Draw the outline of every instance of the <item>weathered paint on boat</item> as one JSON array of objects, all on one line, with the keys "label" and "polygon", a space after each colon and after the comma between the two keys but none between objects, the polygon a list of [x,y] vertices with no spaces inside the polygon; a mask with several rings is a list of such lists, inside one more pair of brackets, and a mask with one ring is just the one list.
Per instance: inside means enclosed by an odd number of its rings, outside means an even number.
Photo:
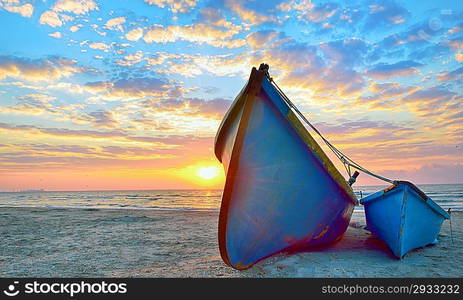
[{"label": "weathered paint on boat", "polygon": [[444,210],[430,198],[428,197],[417,187],[411,183],[404,181],[397,181],[395,184],[384,190],[380,191],[361,199],[360,203],[364,205],[367,223],[367,229],[386,243],[396,257],[401,258],[411,250],[431,244],[437,243],[437,236],[444,220],[449,218],[448,213]]},{"label": "weathered paint on boat", "polygon": [[247,269],[260,260],[281,251],[321,245],[334,242],[341,238],[347,227],[357,200],[351,188],[319,146],[292,111],[266,75],[266,71],[253,68],[249,81],[237,97],[224,118],[216,136],[215,147],[215,154],[223,164],[226,174],[226,178],[219,219],[219,246],[222,259],[229,265],[237,269]]}]

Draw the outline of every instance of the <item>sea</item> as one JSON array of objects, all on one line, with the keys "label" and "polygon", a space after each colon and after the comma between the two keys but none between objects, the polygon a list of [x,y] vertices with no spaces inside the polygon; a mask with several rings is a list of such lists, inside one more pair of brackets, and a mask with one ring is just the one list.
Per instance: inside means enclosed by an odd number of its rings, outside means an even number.
[{"label": "sea", "polygon": [[[113,191],[38,191],[4,192],[0,192],[0,207],[30,207],[63,208],[108,209],[137,209],[170,210],[219,210],[221,202],[222,190],[135,190],[127,191],[115,190]],[[438,204],[445,209],[451,208],[451,210],[463,210],[463,184],[430,184],[417,186]],[[380,190],[387,186],[358,186],[353,188],[359,199]],[[357,206],[355,210],[359,211],[363,210],[362,206]]]}]

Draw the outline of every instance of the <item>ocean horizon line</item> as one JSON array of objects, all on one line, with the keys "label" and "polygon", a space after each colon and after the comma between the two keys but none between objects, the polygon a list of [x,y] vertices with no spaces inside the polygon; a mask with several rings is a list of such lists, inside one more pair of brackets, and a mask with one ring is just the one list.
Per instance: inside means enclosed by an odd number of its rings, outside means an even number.
[{"label": "ocean horizon line", "polygon": [[[167,189],[161,188],[155,189],[95,189],[83,190],[85,189],[79,190],[59,190],[37,189],[27,189],[15,191],[5,191],[7,190],[0,191],[0,193],[31,193],[52,192],[115,192],[122,191],[120,192],[137,191],[216,191],[223,190],[223,188],[187,188],[183,189],[181,188],[173,189],[165,188]],[[414,183],[419,186],[442,185],[463,185],[463,181],[462,183]],[[378,184],[376,185],[354,185],[353,188],[364,188],[373,187],[388,186],[388,184]]]}]

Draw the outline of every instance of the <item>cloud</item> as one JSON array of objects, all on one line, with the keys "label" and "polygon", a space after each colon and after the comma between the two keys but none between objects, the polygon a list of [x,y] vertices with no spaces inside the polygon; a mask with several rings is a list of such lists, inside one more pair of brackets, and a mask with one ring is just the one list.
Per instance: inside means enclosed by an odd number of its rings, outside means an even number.
[{"label": "cloud", "polygon": [[408,60],[406,61],[400,61],[396,63],[390,64],[384,63],[380,63],[375,65],[366,72],[370,76],[375,78],[382,79],[393,77],[402,76],[409,76],[414,75],[420,72],[417,68],[424,65],[413,61]]},{"label": "cloud", "polygon": [[153,56],[149,56],[144,58],[146,62],[146,66],[159,67],[156,71],[158,73],[173,74],[179,75],[185,77],[193,77],[205,74],[216,76],[226,76],[243,75],[247,76],[249,72],[250,58],[248,53],[237,54],[207,55],[174,54],[163,52],[159,52]]},{"label": "cloud", "polygon": [[[410,86],[402,85],[398,83],[394,82],[382,82],[384,83],[373,82],[369,82],[368,90],[364,90],[364,93],[355,99],[350,105],[355,106],[367,106],[365,107],[372,110],[395,111],[401,111],[404,109],[401,105],[401,99],[415,91],[419,90],[419,88]],[[369,95],[368,91],[374,94]]]},{"label": "cloud", "polygon": [[192,66],[188,64],[184,63],[180,63],[176,64],[169,64],[168,68],[164,68],[157,70],[157,72],[165,74],[178,74],[184,77],[189,77],[189,78],[198,76],[202,74],[201,68],[192,68]]},{"label": "cloud", "polygon": [[382,121],[365,119],[355,120],[356,121],[343,120],[341,124],[335,124],[327,122],[319,122],[314,125],[324,134],[336,136],[337,142],[354,144],[363,140],[367,139],[371,141],[375,139],[378,141],[378,139],[385,140],[385,136],[383,136],[386,132],[397,133],[405,131],[410,132],[411,128],[399,126],[390,121]]},{"label": "cloud", "polygon": [[[64,12],[72,13],[78,15],[86,14],[88,12],[92,10],[97,10],[98,8],[97,4],[91,0],[59,0],[52,6],[51,10],[47,10],[41,14],[39,21],[40,24],[48,25],[52,27],[59,27],[63,25],[66,21],[71,21],[75,18],[63,13]],[[76,29],[76,27],[73,28]]]},{"label": "cloud", "polygon": [[25,17],[30,18],[32,15],[34,10],[34,6],[33,5],[29,3],[21,5],[18,5],[20,1],[13,1],[9,2],[7,1],[6,3],[2,2],[0,2],[0,8],[2,8],[10,12],[19,14],[23,17]]},{"label": "cloud", "polygon": [[406,9],[398,4],[394,1],[386,0],[388,1],[375,1],[370,3],[368,7],[370,11],[365,23],[364,29],[368,30],[372,30],[382,26],[388,26],[400,24],[406,22],[406,19],[410,16],[410,12]]},{"label": "cloud", "polygon": [[417,182],[424,184],[435,184],[439,182],[444,182],[447,184],[460,184],[463,180],[463,164],[457,162],[447,161],[449,162],[441,161],[437,163],[424,162],[422,166],[409,169],[391,170],[384,174],[387,176],[398,178],[405,178],[410,181]]},{"label": "cloud", "polygon": [[183,89],[176,85],[171,84],[162,79],[143,77],[134,77],[136,78],[119,79],[115,81],[104,81],[90,82],[84,85],[85,89],[94,93],[101,93],[100,95],[105,99],[115,99],[120,100],[133,98],[154,97],[158,99],[166,98],[179,97],[184,91]]},{"label": "cloud", "polygon": [[208,100],[193,98],[195,99],[187,99],[188,106],[194,110],[193,114],[201,115],[205,117],[214,119],[221,120],[232,102],[231,100],[223,99],[219,98]]},{"label": "cloud", "polygon": [[246,41],[248,45],[252,48],[256,49],[268,46],[265,44],[269,42],[281,33],[278,32],[273,30],[260,30],[262,31],[257,31],[250,34],[246,37]]},{"label": "cloud", "polygon": [[463,79],[463,67],[460,67],[450,72],[446,73],[439,74],[437,78],[438,78],[439,81],[444,81],[459,80]]},{"label": "cloud", "polygon": [[281,3],[276,7],[279,9],[283,11],[288,12],[292,10],[300,11],[304,11],[311,10],[314,6],[314,4],[309,0],[302,0],[297,2],[292,0],[290,1]]},{"label": "cloud", "polygon": [[325,101],[320,96],[334,100],[352,96],[360,93],[365,84],[362,74],[354,69],[362,66],[364,56],[368,48],[364,41],[355,38],[314,45],[298,42],[289,38],[275,41],[251,57],[249,64],[256,65],[264,61],[270,63],[272,74],[282,86],[290,90],[295,90],[294,95],[304,99],[310,98],[319,102]]},{"label": "cloud", "polygon": [[141,51],[136,51],[135,53],[129,54],[123,57],[123,59],[119,59],[114,62],[117,64],[123,66],[131,66],[140,62],[143,60],[143,52]]},{"label": "cloud", "polygon": [[242,26],[233,24],[232,22],[228,21],[227,21],[222,12],[222,10],[213,8],[205,8],[200,11],[197,20],[193,22],[196,23],[202,23],[218,27],[222,27],[227,28],[236,32],[240,32],[242,30]]},{"label": "cloud", "polygon": [[[160,149],[179,149],[181,145],[194,143],[200,140],[204,140],[204,138],[192,136],[193,135],[173,135],[169,136],[163,135],[158,137],[151,135],[147,136],[133,135],[123,131],[117,130],[104,131],[100,130],[80,130],[64,128],[54,128],[29,125],[15,125],[3,123],[0,122],[0,129],[7,133],[12,134],[23,133],[23,136],[30,135],[43,140],[44,137],[53,137],[80,141],[85,143],[85,145],[92,144],[97,141],[102,141],[104,145],[113,144],[119,145],[128,143],[132,146],[141,146],[156,147]],[[211,138],[207,138],[208,143]],[[21,140],[19,141],[25,141],[25,138]]]},{"label": "cloud", "polygon": [[162,98],[156,97],[147,97],[141,100],[129,102],[117,108],[117,112],[126,116],[131,116],[129,123],[133,127],[138,131],[144,131],[161,133],[166,134],[175,134],[213,137],[214,132],[211,132],[211,128],[217,128],[225,112],[230,105],[232,101],[228,99],[218,98],[207,100],[199,98],[186,98],[178,96],[174,97]]},{"label": "cloud", "polygon": [[58,57],[53,57],[42,59],[31,59],[12,56],[0,56],[0,79],[11,78],[24,79],[30,81],[49,81],[59,79],[63,77],[68,77],[74,74],[91,71],[89,69],[78,67],[76,61]]},{"label": "cloud", "polygon": [[161,8],[168,7],[171,12],[175,13],[185,13],[189,11],[196,6],[197,0],[145,0],[145,2],[151,5],[155,5]]},{"label": "cloud", "polygon": [[463,50],[463,38],[458,38],[460,39],[455,39],[447,41],[448,46],[455,50]]},{"label": "cloud", "polygon": [[84,25],[79,24],[78,25],[74,25],[69,28],[70,31],[72,32],[76,32]]},{"label": "cloud", "polygon": [[96,110],[98,111],[91,112],[81,117],[84,120],[89,122],[97,127],[107,127],[109,128],[116,127],[114,126],[120,123],[115,120],[113,113],[111,111],[103,110]]},{"label": "cloud", "polygon": [[43,115],[47,113],[58,113],[54,107],[51,103],[56,100],[56,98],[45,94],[32,94],[32,93],[16,97],[18,100],[18,104],[15,106],[4,106],[0,107],[0,113],[4,114],[25,115]]},{"label": "cloud", "polygon": [[271,16],[267,14],[260,14],[257,9],[255,10],[245,7],[245,1],[239,0],[225,0],[225,6],[240,17],[243,21],[248,23],[251,26],[260,24],[272,20]]},{"label": "cloud", "polygon": [[356,38],[349,38],[351,39],[338,40],[320,44],[320,48],[323,52],[323,56],[325,57],[325,61],[329,64],[337,67],[338,68],[351,68],[355,66],[362,66],[364,59],[365,55],[369,49],[366,43],[362,39]]},{"label": "cloud", "polygon": [[459,24],[459,25],[453,27],[446,31],[451,35],[453,35],[458,33],[462,31],[463,29],[463,24]]},{"label": "cloud", "polygon": [[122,23],[123,25],[126,21],[126,18],[124,17],[116,17],[118,18],[113,18],[108,20],[105,24],[105,27],[112,30],[123,31]]},{"label": "cloud", "polygon": [[44,104],[47,104],[51,102],[56,100],[56,97],[44,94],[24,94],[26,95],[18,96],[17,98],[20,102],[20,103],[28,105],[36,106],[40,106]]},{"label": "cloud", "polygon": [[32,93],[16,97],[19,102],[13,106],[0,106],[0,114],[40,116],[49,118],[52,117],[57,120],[62,121],[67,121],[82,125],[90,125],[97,128],[114,128],[121,124],[116,119],[114,113],[111,111],[101,109],[88,113],[83,110],[87,107],[80,103],[75,104],[63,105],[58,104],[55,97],[45,94]]},{"label": "cloud", "polygon": [[296,6],[300,9],[295,9],[299,12],[297,17],[299,21],[305,22],[309,22],[320,23],[325,21],[335,15],[338,9],[338,5],[334,3],[325,3],[327,4],[314,5],[309,8],[303,7],[302,5]]},{"label": "cloud", "polygon": [[456,94],[443,86],[434,86],[429,88],[423,89],[419,89],[401,99],[402,103],[407,105],[412,111],[418,115],[425,116],[429,116],[435,114],[440,114],[443,109],[445,109],[445,105],[451,101]]},{"label": "cloud", "polygon": [[435,38],[441,36],[443,30],[432,30],[429,26],[429,22],[418,22],[410,27],[408,30],[402,31],[397,32],[386,37],[378,45],[381,50],[390,51],[397,51],[397,46],[407,46],[412,50],[419,51],[427,45],[436,47],[436,45],[430,42]]},{"label": "cloud", "polygon": [[137,28],[129,31],[125,36],[127,40],[136,42],[137,41],[141,38],[143,37],[143,28]]},{"label": "cloud", "polygon": [[14,106],[0,106],[0,114],[17,115],[40,116],[49,120],[55,120],[69,122],[80,125],[90,125],[97,128],[115,128],[121,124],[116,119],[113,112],[100,109],[89,113],[85,112],[86,105],[80,103],[70,104],[60,104],[61,101],[57,101],[56,97],[45,94],[36,94],[27,94],[16,97],[18,101]]},{"label": "cloud", "polygon": [[401,96],[412,92],[418,89],[417,87],[413,87],[403,86],[397,83],[392,82],[388,82],[382,83],[373,82],[369,87],[371,91],[376,93],[380,95],[382,99],[389,98],[393,98]]},{"label": "cloud", "polygon": [[[8,170],[26,169],[30,175],[31,170],[56,168],[61,169],[70,167],[74,170],[87,167],[95,167],[99,168],[109,164],[113,165],[134,167],[136,162],[139,161],[144,164],[156,161],[175,158],[179,151],[175,151],[175,145],[168,145],[160,142],[154,143],[150,146],[134,142],[124,146],[114,144],[110,141],[100,141],[94,138],[91,145],[79,144],[80,141],[74,137],[62,136],[55,136],[55,141],[52,143],[46,143],[42,141],[33,140],[20,144],[12,143],[6,144],[1,146],[0,160],[3,166],[8,166]],[[37,128],[33,130],[37,133],[38,137],[48,136],[49,134]],[[22,132],[27,136],[30,130],[22,128],[18,130]]]},{"label": "cloud", "polygon": [[237,48],[245,45],[245,41],[241,39],[233,39],[231,38],[239,32],[232,30],[221,30],[215,27],[202,24],[194,24],[190,25],[181,26],[173,25],[165,27],[161,25],[154,25],[149,28],[143,38],[146,43],[169,43],[181,40],[201,44],[208,44],[215,47]]},{"label": "cloud", "polygon": [[403,99],[405,101],[410,102],[436,101],[445,100],[450,98],[454,96],[455,94],[444,87],[440,86],[436,86],[431,88],[418,90]]},{"label": "cloud", "polygon": [[98,7],[96,3],[92,0],[59,0],[53,5],[52,10],[56,12],[69,12],[78,15],[86,14],[90,11],[94,10],[98,10]]},{"label": "cloud", "polygon": [[63,23],[56,12],[52,11],[46,11],[40,16],[39,23],[41,24],[50,25],[48,26],[55,27],[59,27],[63,25]]},{"label": "cloud", "polygon": [[59,31],[53,33],[47,34],[50,36],[56,38],[61,38],[62,36],[61,32],[57,32]]},{"label": "cloud", "polygon": [[147,62],[147,66],[153,66],[160,65],[169,60],[172,59],[180,58],[181,57],[180,55],[164,52],[158,52],[155,54],[145,58],[146,62]]},{"label": "cloud", "polygon": [[112,47],[102,42],[94,42],[89,44],[89,48],[97,50],[99,50],[107,52],[107,51]]},{"label": "cloud", "polygon": [[172,100],[168,100],[160,102],[146,102],[144,106],[146,109],[150,109],[157,113],[164,112],[168,112],[172,114],[180,115],[186,117],[195,117],[199,116],[210,119],[221,120],[226,111],[233,101],[225,99],[219,98],[207,100],[196,98],[186,98],[188,99]]}]

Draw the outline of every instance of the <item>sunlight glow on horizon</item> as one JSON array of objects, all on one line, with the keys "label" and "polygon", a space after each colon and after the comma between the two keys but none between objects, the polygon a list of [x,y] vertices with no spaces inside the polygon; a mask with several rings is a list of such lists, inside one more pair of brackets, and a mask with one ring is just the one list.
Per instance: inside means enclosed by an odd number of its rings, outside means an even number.
[{"label": "sunlight glow on horizon", "polygon": [[211,166],[209,167],[202,167],[198,169],[197,174],[200,177],[206,180],[210,180],[218,176],[220,171],[219,167],[215,166]]}]

